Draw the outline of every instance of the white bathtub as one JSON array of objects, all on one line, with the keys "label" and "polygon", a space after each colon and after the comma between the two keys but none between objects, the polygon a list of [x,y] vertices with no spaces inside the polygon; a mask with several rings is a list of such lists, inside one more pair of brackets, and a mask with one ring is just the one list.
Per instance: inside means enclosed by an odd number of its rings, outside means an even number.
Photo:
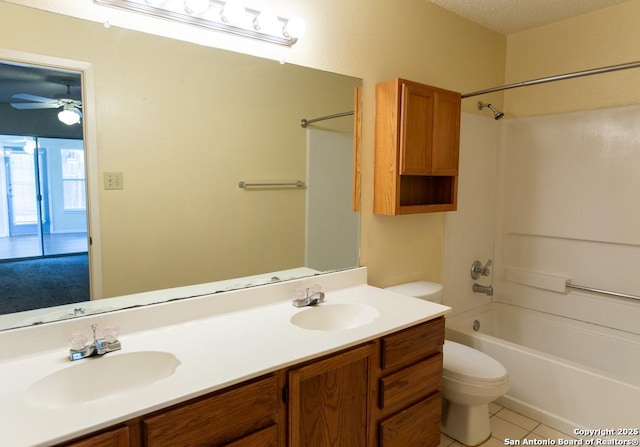
[{"label": "white bathtub", "polygon": [[[640,427],[640,335],[633,334],[501,303],[492,303],[447,319],[446,332],[448,339],[469,345],[492,356],[505,366],[510,377],[510,388],[507,394],[499,399],[498,403],[562,431],[578,428],[619,428]],[[473,326],[476,319],[479,323],[479,331],[474,331]]]}]

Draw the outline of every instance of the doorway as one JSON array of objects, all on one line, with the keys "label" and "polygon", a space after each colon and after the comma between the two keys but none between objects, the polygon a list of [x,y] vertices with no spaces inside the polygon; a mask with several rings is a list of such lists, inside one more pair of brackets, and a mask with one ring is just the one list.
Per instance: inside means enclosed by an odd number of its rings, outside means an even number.
[{"label": "doorway", "polygon": [[[72,294],[75,302],[91,300],[89,237],[88,225],[89,219],[86,153],[84,133],[85,117],[83,78],[89,68],[86,64],[61,59],[59,67],[69,67],[69,70],[39,65],[41,56],[3,51],[18,60],[0,60],[0,268],[3,272],[0,282],[1,295],[0,314],[66,304]],[[79,121],[65,122],[61,111],[72,110],[80,117]]]}]

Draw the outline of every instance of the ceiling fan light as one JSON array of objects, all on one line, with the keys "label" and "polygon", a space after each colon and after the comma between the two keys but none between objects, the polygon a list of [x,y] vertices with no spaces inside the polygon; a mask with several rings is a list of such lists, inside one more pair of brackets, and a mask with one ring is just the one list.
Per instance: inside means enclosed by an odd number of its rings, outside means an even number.
[{"label": "ceiling fan light", "polygon": [[63,110],[58,113],[58,120],[67,125],[71,125],[79,123],[81,117],[80,114],[73,106],[69,107],[65,106]]}]

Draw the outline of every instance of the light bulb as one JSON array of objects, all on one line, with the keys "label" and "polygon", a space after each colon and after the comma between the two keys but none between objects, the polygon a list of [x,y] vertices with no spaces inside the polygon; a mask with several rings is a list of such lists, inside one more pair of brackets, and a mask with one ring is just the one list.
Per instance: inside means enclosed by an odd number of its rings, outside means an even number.
[{"label": "light bulb", "polygon": [[228,0],[222,10],[221,16],[223,21],[230,24],[236,24],[240,23],[243,19],[245,15],[245,8],[241,0]]},{"label": "light bulb", "polygon": [[279,28],[280,22],[277,15],[271,11],[262,11],[254,20],[254,27],[256,30],[268,33],[273,33]]},{"label": "light bulb", "polygon": [[192,15],[195,15],[203,13],[208,9],[210,4],[209,0],[184,0],[184,8],[186,12]]},{"label": "light bulb", "polygon": [[294,39],[297,39],[303,36],[306,32],[306,23],[302,18],[298,17],[292,17],[285,26],[283,30],[283,34],[287,37]]},{"label": "light bulb", "polygon": [[63,110],[58,113],[58,119],[63,123],[67,125],[72,125],[78,123],[80,120],[80,115],[78,112],[72,105],[69,109],[66,105]]}]

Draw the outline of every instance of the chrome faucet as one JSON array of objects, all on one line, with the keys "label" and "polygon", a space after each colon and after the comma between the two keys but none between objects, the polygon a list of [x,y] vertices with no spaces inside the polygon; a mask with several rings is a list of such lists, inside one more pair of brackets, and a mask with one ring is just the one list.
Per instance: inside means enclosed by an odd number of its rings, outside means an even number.
[{"label": "chrome faucet", "polygon": [[293,307],[300,307],[311,306],[316,305],[324,301],[324,292],[322,292],[320,286],[315,285],[311,287],[298,289],[293,292],[295,297],[292,303]]},{"label": "chrome faucet", "polygon": [[473,292],[480,293],[484,293],[489,296],[493,296],[493,289],[492,285],[486,286],[481,285],[476,283],[474,283],[472,288]]},{"label": "chrome faucet", "polygon": [[69,356],[70,360],[73,361],[89,357],[97,356],[101,356],[107,353],[121,349],[121,343],[117,340],[118,332],[117,327],[113,326],[106,326],[104,331],[103,338],[97,339],[96,334],[97,324],[91,324],[91,328],[93,333],[93,342],[86,345],[86,337],[81,333],[74,333],[69,340],[71,344]]}]

